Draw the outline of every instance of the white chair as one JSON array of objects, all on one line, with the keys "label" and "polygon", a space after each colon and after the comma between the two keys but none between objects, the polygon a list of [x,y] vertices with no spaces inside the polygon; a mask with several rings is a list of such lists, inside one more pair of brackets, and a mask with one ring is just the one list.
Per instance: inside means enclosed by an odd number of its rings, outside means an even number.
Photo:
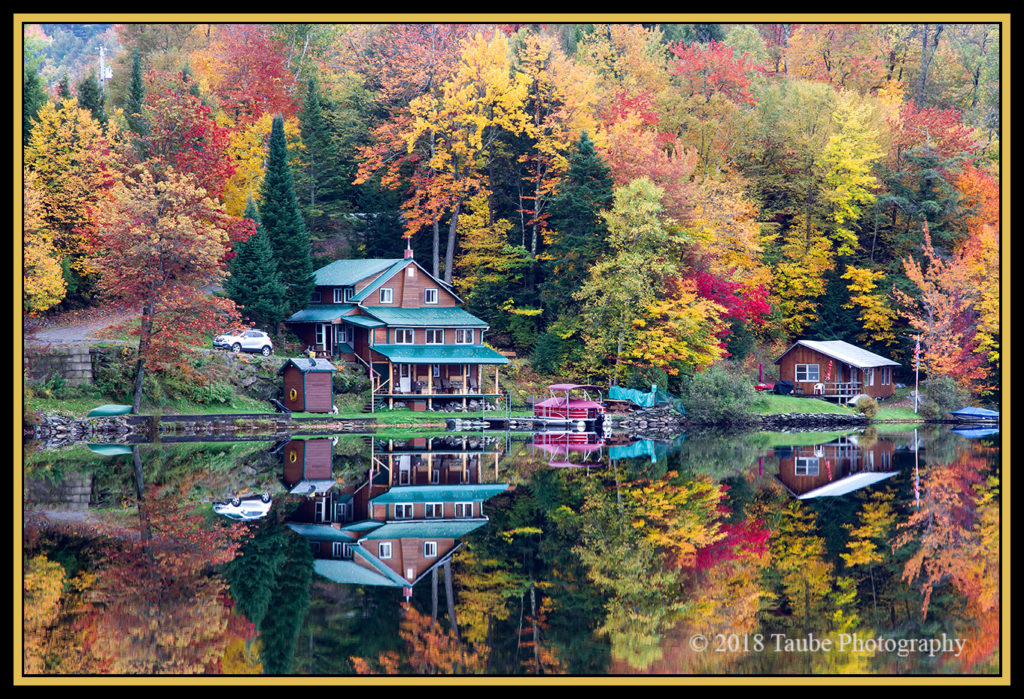
[{"label": "white chair", "polygon": [[823,395],[824,391],[824,383],[816,383],[813,388],[814,395]]}]

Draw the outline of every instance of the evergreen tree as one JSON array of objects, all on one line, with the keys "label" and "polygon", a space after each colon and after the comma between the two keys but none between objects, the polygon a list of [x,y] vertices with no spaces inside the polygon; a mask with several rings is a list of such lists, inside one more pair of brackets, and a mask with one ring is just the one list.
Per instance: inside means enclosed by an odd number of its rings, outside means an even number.
[{"label": "evergreen tree", "polygon": [[339,155],[344,151],[333,134],[330,123],[331,107],[325,100],[315,79],[308,80],[301,120],[301,136],[305,147],[302,165],[296,172],[296,191],[311,240],[323,241],[339,233],[344,214],[351,210],[344,191],[355,176],[355,166],[351,163],[345,163]]},{"label": "evergreen tree", "polygon": [[90,110],[94,119],[98,121],[102,124],[106,124],[107,120],[105,110],[104,99],[95,70],[86,75],[76,86],[78,97],[79,105],[83,108]]},{"label": "evergreen tree", "polygon": [[23,146],[28,144],[33,122],[40,109],[48,100],[38,70],[38,61],[25,63],[24,70],[23,95]]},{"label": "evergreen tree", "polygon": [[70,99],[73,97],[70,89],[69,78],[66,72],[64,72],[58,84],[57,91],[57,97],[58,101]]},{"label": "evergreen tree", "polygon": [[304,307],[308,303],[314,287],[310,240],[297,202],[285,135],[283,118],[279,115],[273,119],[261,199],[261,225],[266,232],[271,245],[281,279],[286,286],[285,301],[279,321]]},{"label": "evergreen tree", "polygon": [[145,136],[147,131],[143,114],[143,104],[145,97],[145,90],[142,78],[141,59],[137,48],[133,53],[130,84],[125,112],[128,125],[131,130],[141,136]]},{"label": "evergreen tree", "polygon": [[235,245],[235,255],[228,264],[230,275],[224,286],[228,297],[241,307],[243,314],[253,322],[263,327],[271,327],[282,317],[285,286],[281,281],[271,245],[265,230],[259,223],[255,204],[250,197],[243,216],[256,222],[256,232],[245,241]]},{"label": "evergreen tree", "polygon": [[611,208],[614,185],[609,169],[598,154],[591,139],[584,132],[570,159],[570,168],[564,180],[549,206],[551,232],[545,256],[545,280],[541,286],[541,300],[551,319],[571,311],[572,295],[582,286],[592,266],[606,252],[607,224],[599,212]]}]

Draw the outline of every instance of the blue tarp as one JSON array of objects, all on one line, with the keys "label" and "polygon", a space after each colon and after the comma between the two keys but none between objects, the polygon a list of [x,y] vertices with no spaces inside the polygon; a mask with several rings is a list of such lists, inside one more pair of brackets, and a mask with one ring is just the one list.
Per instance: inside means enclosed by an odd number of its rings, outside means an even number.
[{"label": "blue tarp", "polygon": [[614,386],[609,387],[608,398],[612,400],[621,400],[630,401],[639,407],[652,408],[656,406],[671,406],[682,414],[686,414],[681,401],[670,394],[660,389],[656,385],[652,385],[650,392],[646,392]]}]

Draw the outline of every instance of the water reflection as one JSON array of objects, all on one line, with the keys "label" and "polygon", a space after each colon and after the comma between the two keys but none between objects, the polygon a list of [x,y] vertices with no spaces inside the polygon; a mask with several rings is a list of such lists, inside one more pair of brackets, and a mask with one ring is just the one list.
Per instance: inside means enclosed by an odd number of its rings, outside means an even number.
[{"label": "water reflection", "polygon": [[[799,674],[990,674],[1000,672],[1000,445],[998,435],[962,435],[939,427],[909,432],[694,434],[661,440],[581,433],[442,435],[387,439],[366,435],[322,435],[278,441],[157,445],[25,450],[25,670],[42,674],[311,674],[398,673],[760,675]],[[216,515],[214,502],[271,493],[267,514],[250,522]],[[930,652],[945,637],[955,644]]]}]

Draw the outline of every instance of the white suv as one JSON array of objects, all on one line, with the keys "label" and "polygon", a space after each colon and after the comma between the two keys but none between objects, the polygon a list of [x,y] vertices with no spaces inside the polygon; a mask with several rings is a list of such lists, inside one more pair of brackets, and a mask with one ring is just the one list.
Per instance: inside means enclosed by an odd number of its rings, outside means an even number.
[{"label": "white suv", "polygon": [[213,503],[213,511],[235,520],[243,521],[263,518],[270,510],[272,503],[271,497],[267,492],[259,496],[243,497],[236,497],[229,501],[221,501]]},{"label": "white suv", "polygon": [[213,341],[213,347],[219,349],[228,349],[236,353],[243,351],[250,352],[258,352],[265,356],[269,356],[274,348],[270,338],[265,332],[253,329],[248,330],[237,330],[215,337]]}]

